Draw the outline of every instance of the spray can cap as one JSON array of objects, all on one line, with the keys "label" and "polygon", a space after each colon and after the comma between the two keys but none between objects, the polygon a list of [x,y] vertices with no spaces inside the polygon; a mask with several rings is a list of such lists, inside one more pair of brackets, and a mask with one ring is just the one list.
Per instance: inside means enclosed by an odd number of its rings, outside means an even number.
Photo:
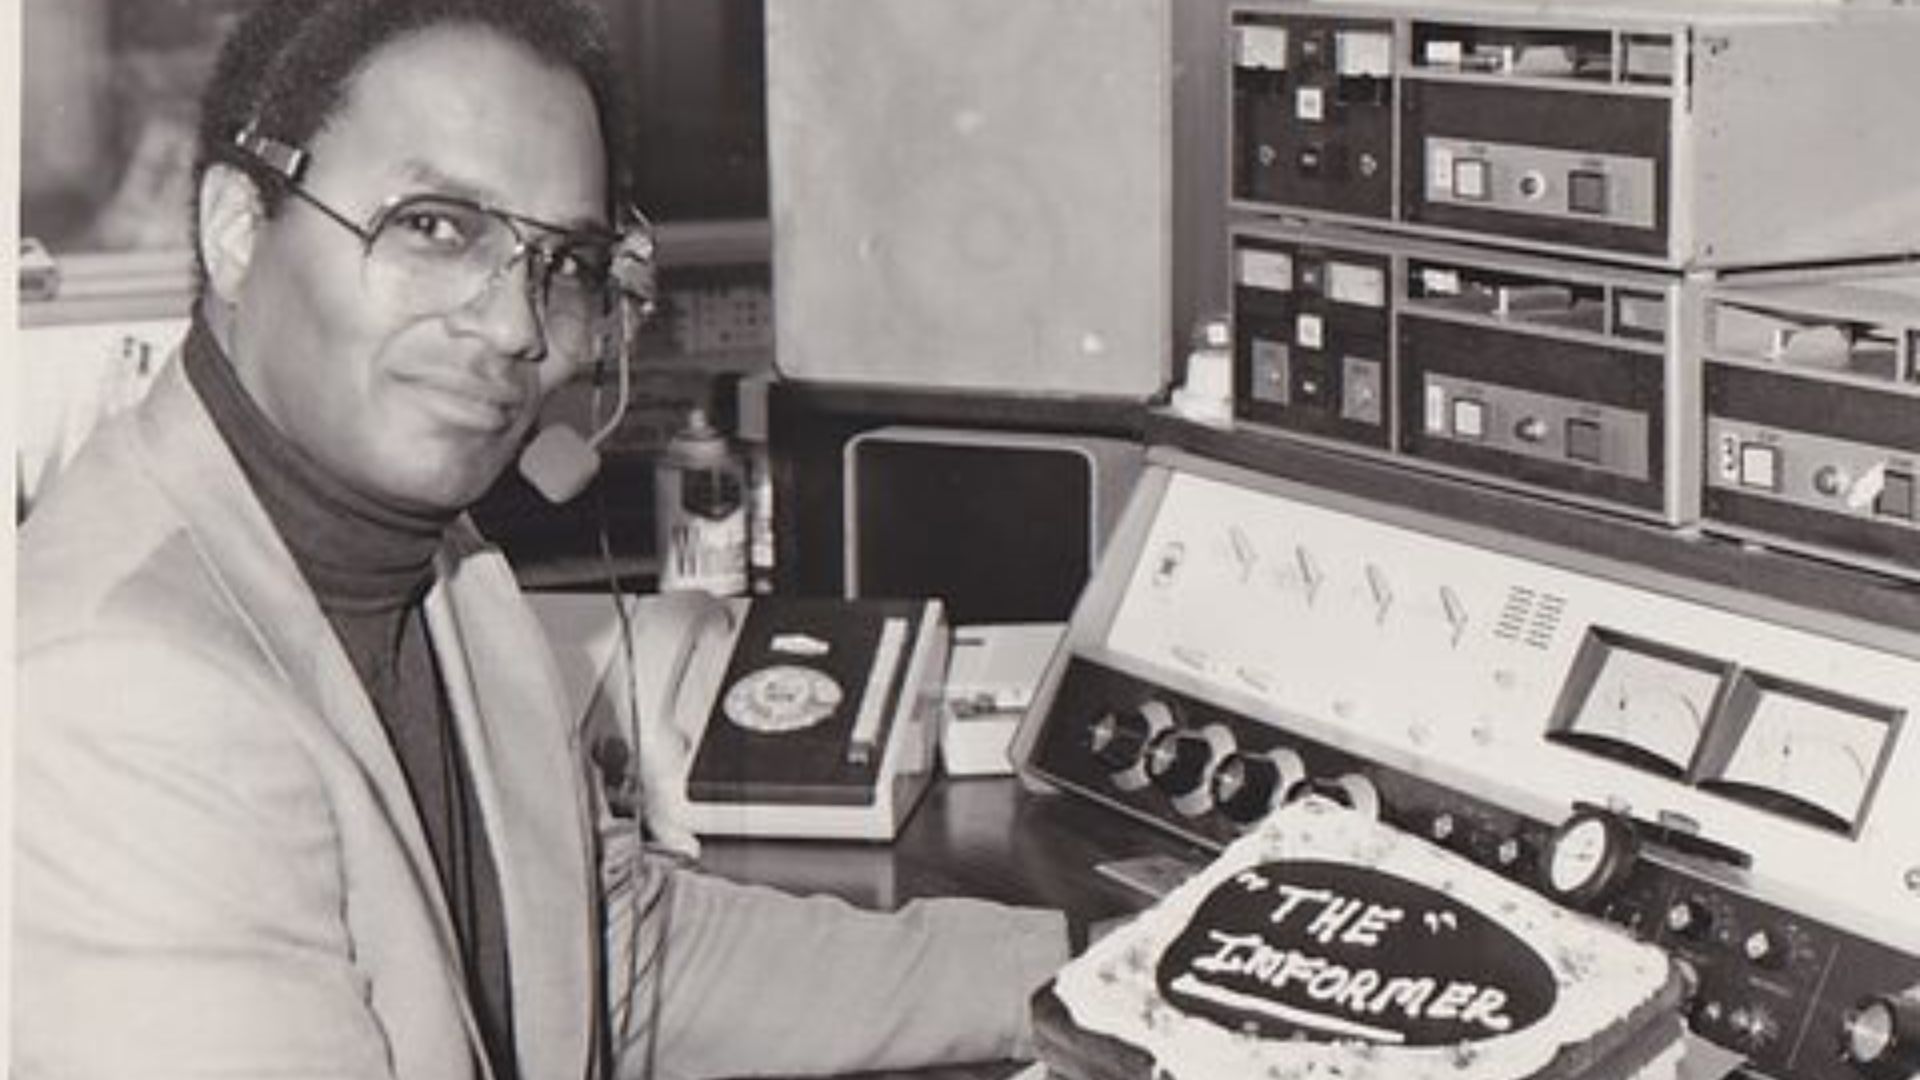
[{"label": "spray can cap", "polygon": [[689,468],[710,468],[725,464],[729,455],[727,443],[723,435],[711,423],[704,408],[695,407],[689,410],[685,427],[670,441],[669,456],[676,465]]}]

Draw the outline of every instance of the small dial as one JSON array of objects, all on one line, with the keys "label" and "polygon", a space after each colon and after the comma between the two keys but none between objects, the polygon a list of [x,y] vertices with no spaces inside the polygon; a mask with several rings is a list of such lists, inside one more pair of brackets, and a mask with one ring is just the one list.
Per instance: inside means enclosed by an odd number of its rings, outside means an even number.
[{"label": "small dial", "polygon": [[1790,933],[1763,928],[1751,930],[1741,941],[1742,952],[1749,962],[1766,969],[1779,969],[1786,966],[1792,956],[1794,946]]},{"label": "small dial", "polygon": [[1570,817],[1553,836],[1545,852],[1546,887],[1551,895],[1575,906],[1588,906],[1603,900],[1622,883],[1634,860],[1637,844],[1630,827],[1614,814],[1592,808],[1583,808]]},{"label": "small dial", "polygon": [[1692,939],[1706,939],[1713,925],[1713,913],[1705,903],[1695,897],[1675,901],[1667,910],[1664,921],[1667,929],[1674,934]]},{"label": "small dial", "polygon": [[1533,865],[1537,855],[1535,843],[1522,835],[1516,833],[1503,838],[1495,845],[1494,852],[1495,862],[1503,871],[1512,872],[1522,867]]}]

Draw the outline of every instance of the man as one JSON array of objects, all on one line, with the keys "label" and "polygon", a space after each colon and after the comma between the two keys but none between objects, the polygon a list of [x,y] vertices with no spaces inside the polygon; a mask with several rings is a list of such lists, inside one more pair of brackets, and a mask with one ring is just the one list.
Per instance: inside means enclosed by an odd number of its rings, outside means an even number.
[{"label": "man", "polygon": [[1065,956],[1060,916],[952,900],[883,915],[721,882],[600,842],[603,814],[544,642],[502,561],[460,515],[514,458],[545,394],[589,358],[619,312],[620,261],[645,252],[620,226],[605,55],[591,15],[569,0],[269,0],[236,29],[206,95],[196,182],[200,293],[188,342],[140,408],[103,426],[24,527],[21,540],[13,1028],[16,1076],[671,1077],[838,1072],[1021,1053],[1026,993]]}]

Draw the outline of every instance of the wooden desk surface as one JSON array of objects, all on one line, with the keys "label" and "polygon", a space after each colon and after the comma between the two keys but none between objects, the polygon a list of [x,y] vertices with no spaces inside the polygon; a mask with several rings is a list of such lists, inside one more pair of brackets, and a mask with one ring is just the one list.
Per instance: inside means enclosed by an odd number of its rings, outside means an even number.
[{"label": "wooden desk surface", "polygon": [[[1144,894],[1098,873],[1094,867],[1114,860],[1166,854],[1202,863],[1207,853],[1078,799],[1028,791],[1014,778],[940,778],[892,845],[837,841],[703,840],[703,867],[717,875],[796,891],[837,895],[863,907],[892,909],[918,897],[963,895],[1066,911],[1078,942],[1091,925],[1139,910],[1149,902]],[[1002,1080],[1023,1067],[1007,1061],[899,1074],[916,1080]]]}]

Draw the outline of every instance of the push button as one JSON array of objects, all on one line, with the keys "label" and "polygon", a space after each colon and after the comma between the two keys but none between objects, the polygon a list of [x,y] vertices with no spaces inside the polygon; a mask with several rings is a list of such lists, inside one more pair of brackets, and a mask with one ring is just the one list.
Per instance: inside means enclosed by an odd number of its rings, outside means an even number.
[{"label": "push button", "polygon": [[1877,516],[1913,521],[1915,514],[1915,479],[1912,473],[1888,469],[1884,475],[1882,488],[1874,503],[1874,511]]},{"label": "push button", "polygon": [[1575,169],[1567,174],[1568,191],[1567,195],[1569,208],[1572,212],[1603,216],[1608,212],[1608,187],[1606,174]]},{"label": "push button", "polygon": [[1455,197],[1466,200],[1483,201],[1489,197],[1489,166],[1487,160],[1472,158],[1456,158],[1453,165],[1452,185]]},{"label": "push button", "polygon": [[1565,445],[1566,455],[1569,459],[1589,464],[1599,464],[1602,459],[1601,426],[1595,421],[1578,418],[1569,418],[1565,426]]},{"label": "push button", "polygon": [[1776,447],[1755,443],[1746,443],[1740,447],[1739,482],[1746,487],[1777,491],[1779,487],[1779,453]]},{"label": "push button", "polygon": [[1318,314],[1302,313],[1297,317],[1295,331],[1295,343],[1301,348],[1315,350],[1323,348],[1325,332],[1323,319]]},{"label": "push button", "polygon": [[1466,398],[1455,399],[1452,408],[1452,426],[1454,434],[1463,438],[1480,439],[1485,436],[1485,405],[1477,400]]},{"label": "push button", "polygon": [[1295,112],[1297,119],[1306,122],[1318,122],[1325,119],[1325,107],[1324,92],[1320,87],[1308,86],[1297,89]]}]

